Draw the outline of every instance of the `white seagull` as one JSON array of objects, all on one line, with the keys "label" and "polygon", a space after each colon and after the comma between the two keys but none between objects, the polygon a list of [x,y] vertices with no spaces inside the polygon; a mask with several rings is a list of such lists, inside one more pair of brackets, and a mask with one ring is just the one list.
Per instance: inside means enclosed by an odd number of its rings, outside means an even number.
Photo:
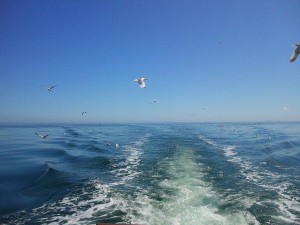
[{"label": "white seagull", "polygon": [[134,80],[134,82],[138,82],[138,83],[141,89],[142,88],[146,88],[145,84],[145,80],[150,80],[147,78],[138,78]]},{"label": "white seagull", "polygon": [[46,138],[50,135],[49,134],[45,135],[42,135],[35,132],[35,134],[41,138],[45,139]]},{"label": "white seagull", "polygon": [[290,59],[290,62],[294,62],[298,56],[300,52],[300,43],[299,43],[295,44],[295,46],[297,48],[295,48],[293,53]]},{"label": "white seagull", "polygon": [[57,86],[58,85],[53,85],[55,86],[51,86],[47,88],[49,90],[47,91],[52,91],[53,88]]}]

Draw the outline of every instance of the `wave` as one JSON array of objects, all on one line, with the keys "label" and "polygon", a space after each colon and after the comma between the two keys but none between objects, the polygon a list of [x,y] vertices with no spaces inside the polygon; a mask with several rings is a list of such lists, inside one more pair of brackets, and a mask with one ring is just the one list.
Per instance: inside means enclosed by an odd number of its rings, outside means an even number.
[{"label": "wave", "polygon": [[165,173],[164,177],[157,179],[157,189],[159,192],[152,193],[153,190],[147,190],[140,193],[130,204],[136,214],[132,213],[127,214],[128,220],[134,223],[151,224],[155,225],[161,224],[168,225],[195,224],[199,225],[204,224],[249,224],[249,222],[256,223],[255,218],[249,213],[242,212],[226,213],[219,210],[221,205],[220,196],[213,189],[212,185],[205,181],[206,172],[205,167],[196,160],[200,157],[193,150],[183,147],[178,147],[174,157],[164,159],[159,165],[159,174],[163,174],[160,170]]},{"label": "wave", "polygon": [[[207,126],[202,125],[158,126],[153,125],[128,127],[122,126],[76,127],[64,128],[62,136],[54,136],[46,140],[34,139],[33,144],[18,149],[15,161],[19,160],[22,149],[27,151],[21,157],[24,167],[40,172],[18,193],[22,200],[33,203],[27,205],[26,210],[10,215],[0,217],[0,224],[94,224],[98,222],[109,223],[139,223],[153,225],[163,225],[240,224],[298,224],[300,212],[300,197],[298,166],[297,140],[266,129],[259,130],[252,126],[247,126],[225,125],[221,127],[212,125]],[[31,161],[40,167],[28,166]],[[9,157],[8,151],[4,151],[3,156]],[[119,143],[119,148],[114,147],[114,143]]]},{"label": "wave", "polygon": [[[272,199],[265,200],[260,196],[260,192],[256,193],[259,196],[248,206],[255,208],[255,205],[260,205],[260,209],[262,207],[266,210],[270,207],[276,208],[278,212],[273,215],[273,218],[276,218],[278,222],[282,224],[287,223],[299,223],[300,221],[300,203],[299,199],[294,198],[293,190],[295,186],[290,183],[285,174],[284,176],[280,173],[276,173],[274,169],[268,170],[265,162],[258,164],[253,164],[251,161],[243,159],[239,156],[235,146],[225,146],[223,149],[225,156],[229,159],[227,160],[236,164],[240,167],[240,172],[243,177],[252,184],[256,185],[256,187],[260,187],[269,192],[274,192],[275,194]],[[299,196],[300,192],[296,194]]]},{"label": "wave", "polygon": [[212,140],[208,138],[203,137],[202,135],[198,135],[198,137],[201,141],[202,139],[206,144],[211,145],[217,145],[216,142],[215,142]]},{"label": "wave", "polygon": [[138,167],[140,163],[143,152],[142,146],[149,140],[150,135],[146,134],[145,136],[138,140],[133,142],[129,145],[125,145],[123,146],[123,150],[124,158],[120,160],[119,159],[111,165],[115,168],[111,172],[114,176],[120,179],[120,180],[115,183],[115,185],[119,185],[124,184],[130,181],[136,177],[137,175],[141,173],[141,171],[138,171]]},{"label": "wave", "polygon": [[[275,161],[276,165],[273,165],[274,162],[267,161],[256,162],[255,164],[250,160],[252,156],[246,158],[243,156],[251,153],[239,154],[239,146],[220,144],[199,134],[199,139],[210,145],[214,146],[221,150],[227,161],[237,166],[238,171],[244,180],[238,181],[244,183],[240,186],[245,186],[252,185],[256,186],[253,191],[248,189],[244,191],[240,191],[240,194],[230,194],[230,190],[224,197],[228,202],[238,198],[240,202],[251,211],[258,207],[267,213],[269,207],[275,209],[272,221],[276,220],[281,224],[294,224],[300,223],[300,199],[295,198],[294,196],[299,196],[299,191],[296,191],[299,184],[292,184],[289,180],[293,180],[292,176],[281,172],[281,170],[287,170],[286,165],[277,165],[278,161]],[[261,151],[265,154],[271,154],[281,155],[279,162],[286,158],[290,154],[295,155],[295,147],[299,142],[284,141],[284,135],[281,135],[282,138],[266,129],[258,131],[259,135],[255,134],[252,138],[257,140],[257,147],[261,146]],[[264,190],[268,193],[274,193],[272,198],[266,200],[261,196]],[[262,219],[261,216],[257,215],[260,221],[267,221],[266,219]],[[291,160],[289,157],[289,164],[291,164]],[[295,165],[299,161],[295,159],[296,160]],[[256,189],[258,193],[254,193]],[[258,155],[262,153],[257,152]],[[251,145],[250,141],[248,145]],[[246,142],[243,144],[247,145]]]}]

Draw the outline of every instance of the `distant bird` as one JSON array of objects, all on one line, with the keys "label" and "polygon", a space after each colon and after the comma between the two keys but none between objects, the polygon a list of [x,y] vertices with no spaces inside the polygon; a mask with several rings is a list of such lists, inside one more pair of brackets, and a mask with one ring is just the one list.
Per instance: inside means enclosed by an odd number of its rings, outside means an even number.
[{"label": "distant bird", "polygon": [[119,148],[119,144],[115,144],[115,147],[118,148]]},{"label": "distant bird", "polygon": [[53,85],[55,86],[51,86],[47,88],[48,90],[49,91],[53,91],[51,90],[57,86],[58,85]]},{"label": "distant bird", "polygon": [[49,134],[45,135],[42,135],[35,132],[35,134],[41,138],[45,139],[46,138],[50,135]]},{"label": "distant bird", "polygon": [[218,44],[222,44],[223,42],[222,41],[218,41]]},{"label": "distant bird", "polygon": [[82,115],[86,114],[88,112],[85,111],[81,113],[83,114]]},{"label": "distant bird", "polygon": [[138,78],[134,80],[134,82],[138,82],[138,83],[140,87],[141,88],[145,88],[146,87],[145,84],[145,80],[150,80],[147,78]]},{"label": "distant bird", "polygon": [[295,44],[295,48],[293,53],[290,59],[290,62],[294,62],[298,56],[300,52],[300,43],[296,43],[298,44]]},{"label": "distant bird", "polygon": [[155,99],[151,101],[150,104],[158,103],[157,102],[157,100]]}]

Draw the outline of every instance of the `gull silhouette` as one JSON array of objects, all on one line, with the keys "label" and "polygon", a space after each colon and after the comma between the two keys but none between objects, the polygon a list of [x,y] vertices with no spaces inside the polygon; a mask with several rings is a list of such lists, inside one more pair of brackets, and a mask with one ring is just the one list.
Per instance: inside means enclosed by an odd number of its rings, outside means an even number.
[{"label": "gull silhouette", "polygon": [[48,90],[49,91],[53,91],[51,90],[57,86],[58,85],[54,85],[52,86],[51,86],[47,88]]},{"label": "gull silhouette", "polygon": [[35,132],[35,134],[41,138],[45,139],[46,138],[50,135],[49,134],[45,135],[42,135]]}]

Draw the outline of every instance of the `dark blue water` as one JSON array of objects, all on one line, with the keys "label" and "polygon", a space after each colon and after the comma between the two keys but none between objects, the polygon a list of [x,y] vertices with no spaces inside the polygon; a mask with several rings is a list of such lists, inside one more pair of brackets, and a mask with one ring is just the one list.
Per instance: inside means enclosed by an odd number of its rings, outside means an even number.
[{"label": "dark blue water", "polygon": [[[139,223],[152,225],[249,224],[300,224],[300,123],[220,123],[216,124],[175,124],[153,125],[116,125],[64,126],[0,127],[0,224],[93,224],[97,222],[118,223]],[[42,139],[33,133],[50,134],[48,138]]]}]

